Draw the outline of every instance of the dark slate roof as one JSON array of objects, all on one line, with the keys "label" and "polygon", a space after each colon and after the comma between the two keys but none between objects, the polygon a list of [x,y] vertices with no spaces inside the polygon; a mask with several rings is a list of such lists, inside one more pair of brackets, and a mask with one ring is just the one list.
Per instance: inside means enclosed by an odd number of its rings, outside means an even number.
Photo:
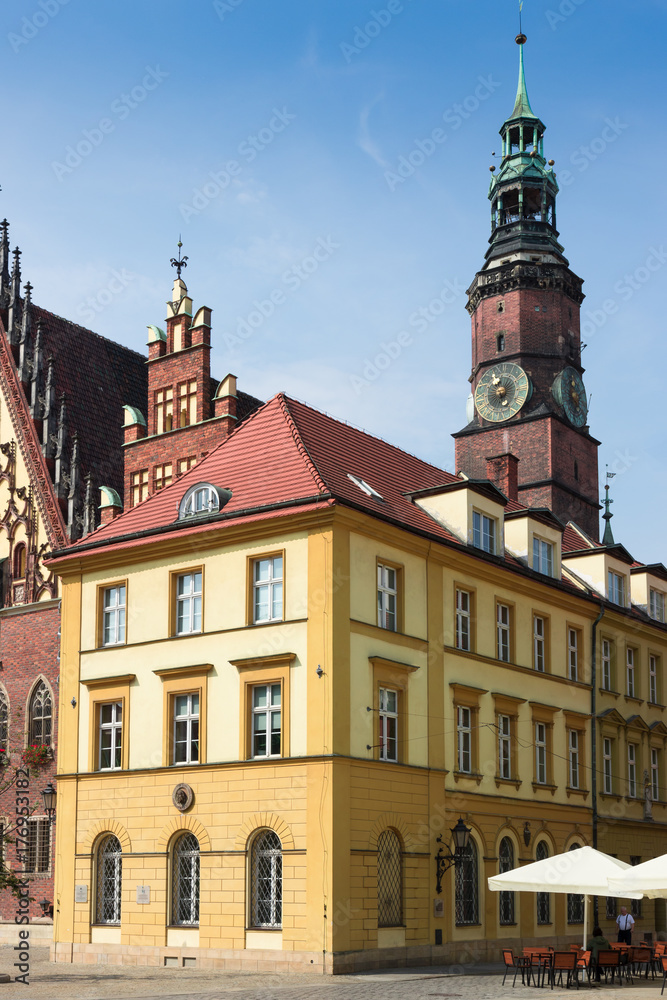
[{"label": "dark slate roof", "polygon": [[56,411],[59,407],[61,394],[66,394],[67,424],[70,448],[75,432],[79,435],[80,465],[82,477],[91,472],[95,487],[106,485],[123,494],[123,405],[128,404],[138,408],[145,414],[147,398],[147,370],[145,357],[130,349],[100,336],[74,323],[33,305],[33,331],[41,321],[42,331],[42,354],[45,373],[49,356],[53,356],[56,393]]}]

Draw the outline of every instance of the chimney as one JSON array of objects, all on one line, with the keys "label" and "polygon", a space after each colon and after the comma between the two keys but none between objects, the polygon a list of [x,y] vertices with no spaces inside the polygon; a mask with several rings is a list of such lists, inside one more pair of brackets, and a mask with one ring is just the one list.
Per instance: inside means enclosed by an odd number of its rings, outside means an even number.
[{"label": "chimney", "polygon": [[504,453],[499,455],[486,458],[486,477],[510,500],[518,501],[518,469],[519,459],[511,453]]},{"label": "chimney", "polygon": [[123,506],[117,492],[111,488],[102,486],[100,489],[101,501],[99,509],[100,511],[100,523],[102,526],[110,522],[123,513]]}]

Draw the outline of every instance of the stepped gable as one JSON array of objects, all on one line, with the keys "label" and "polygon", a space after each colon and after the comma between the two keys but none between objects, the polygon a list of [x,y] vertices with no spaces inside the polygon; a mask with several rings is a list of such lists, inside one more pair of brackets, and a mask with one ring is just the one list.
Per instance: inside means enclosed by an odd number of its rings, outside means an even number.
[{"label": "stepped gable", "polygon": [[107,485],[123,494],[123,405],[129,404],[145,412],[147,397],[147,377],[145,357],[132,350],[39,307],[33,306],[34,324],[42,323],[42,355],[45,362],[53,355],[57,404],[64,392],[66,399],[66,421],[70,443],[76,433],[79,440],[80,467],[83,475],[91,473],[96,486]]}]

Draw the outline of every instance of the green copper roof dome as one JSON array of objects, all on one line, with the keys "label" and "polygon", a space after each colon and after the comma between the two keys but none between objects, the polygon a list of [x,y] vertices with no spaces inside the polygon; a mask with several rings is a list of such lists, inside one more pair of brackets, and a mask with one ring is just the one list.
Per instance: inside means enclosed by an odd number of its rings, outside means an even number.
[{"label": "green copper roof dome", "polygon": [[525,78],[523,49],[526,39],[525,35],[521,34],[517,36],[516,40],[520,48],[520,60],[518,84],[514,108],[509,120],[520,118],[536,118],[537,116],[533,113],[528,96]]}]

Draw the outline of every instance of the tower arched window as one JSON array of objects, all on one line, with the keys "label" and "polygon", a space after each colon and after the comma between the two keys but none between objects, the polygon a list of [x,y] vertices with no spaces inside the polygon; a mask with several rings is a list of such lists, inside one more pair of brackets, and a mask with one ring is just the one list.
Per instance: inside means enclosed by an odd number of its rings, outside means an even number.
[{"label": "tower arched window", "polygon": [[402,926],[402,848],[399,836],[392,829],[386,829],[379,835],[378,842],[377,873],[378,905],[378,927],[384,927]]},{"label": "tower arched window", "polygon": [[253,840],[251,851],[251,927],[263,929],[279,929],[282,925],[282,845],[277,835],[272,830],[264,830]]},{"label": "tower arched window", "polygon": [[475,925],[479,923],[479,886],[478,863],[478,851],[475,841],[470,837],[467,848],[463,851],[461,861],[455,866],[455,919],[456,925]]},{"label": "tower arched window", "polygon": [[25,579],[27,562],[27,548],[25,543],[20,543],[14,548],[13,567],[13,576],[14,580],[20,580]]},{"label": "tower arched window", "polygon": [[96,879],[96,923],[101,924],[120,924],[121,918],[122,872],[122,849],[118,838],[113,835],[108,835],[100,841],[97,852]]},{"label": "tower arched window", "polygon": [[200,847],[197,839],[192,833],[184,833],[174,842],[172,862],[172,924],[177,925],[199,925],[200,871]]},{"label": "tower arched window", "polygon": [[7,757],[8,747],[9,704],[8,697],[4,691],[0,689],[0,757]]},{"label": "tower arched window", "polygon": [[30,700],[29,713],[29,741],[31,745],[38,745],[51,746],[52,738],[52,699],[50,691],[45,682],[41,681],[35,689]]},{"label": "tower arched window", "polygon": [[[548,892],[541,892],[536,894],[537,920],[538,925],[551,924],[550,909],[550,896]],[[536,861],[546,860],[549,856],[549,849],[546,842],[543,840],[537,844],[536,853]]]},{"label": "tower arched window", "polygon": [[[501,925],[513,925],[515,922],[515,893],[512,891],[502,891],[499,895],[499,921]],[[504,837],[500,843],[499,856],[499,873],[510,872],[514,867],[514,847],[510,837]]]}]

